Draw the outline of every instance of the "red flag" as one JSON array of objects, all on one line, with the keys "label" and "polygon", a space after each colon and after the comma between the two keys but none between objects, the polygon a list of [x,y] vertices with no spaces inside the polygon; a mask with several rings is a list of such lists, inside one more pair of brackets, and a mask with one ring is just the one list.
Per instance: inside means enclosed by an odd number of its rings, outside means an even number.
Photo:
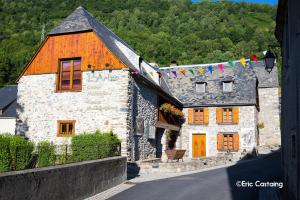
[{"label": "red flag", "polygon": [[251,60],[255,61],[259,61],[258,60],[256,55],[252,55],[251,58]]}]

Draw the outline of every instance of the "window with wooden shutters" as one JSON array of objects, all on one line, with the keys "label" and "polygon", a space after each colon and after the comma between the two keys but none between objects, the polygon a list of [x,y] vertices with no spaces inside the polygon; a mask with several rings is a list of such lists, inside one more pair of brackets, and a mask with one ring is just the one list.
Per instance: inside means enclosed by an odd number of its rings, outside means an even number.
[{"label": "window with wooden shutters", "polygon": [[226,108],[217,108],[216,111],[216,118],[217,124],[238,124],[239,122],[239,111],[238,107],[228,107]]},{"label": "window with wooden shutters", "polygon": [[188,122],[189,124],[202,125],[207,125],[209,122],[209,109],[207,108],[189,108],[188,113]]},{"label": "window with wooden shutters", "polygon": [[58,123],[58,129],[57,136],[63,137],[67,137],[72,136],[75,134],[75,120],[59,120]]},{"label": "window with wooden shutters", "polygon": [[194,109],[194,124],[204,124],[204,109],[202,108],[198,108],[200,109]]},{"label": "window with wooden shutters", "polygon": [[64,60],[60,62],[60,66],[58,79],[58,83],[57,87],[58,91],[80,91],[82,87],[82,82],[81,65],[81,61],[80,59],[77,59],[73,60]]},{"label": "window with wooden shutters", "polygon": [[239,149],[239,134],[235,133],[219,133],[217,136],[217,150],[222,151],[238,151]]}]

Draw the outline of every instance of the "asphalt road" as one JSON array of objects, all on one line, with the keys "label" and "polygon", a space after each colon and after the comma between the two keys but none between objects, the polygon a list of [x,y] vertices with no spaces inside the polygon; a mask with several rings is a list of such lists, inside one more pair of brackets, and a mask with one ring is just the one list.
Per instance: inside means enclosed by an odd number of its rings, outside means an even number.
[{"label": "asphalt road", "polygon": [[[259,199],[259,193],[264,194],[262,195],[268,194],[269,189],[265,187],[255,187],[255,181],[259,181],[263,183],[277,181],[281,181],[282,173],[280,157],[280,153],[277,152],[261,159],[242,162],[232,166],[204,172],[153,181],[140,183],[131,188],[116,195],[110,198],[110,200],[195,200],[254,200]],[[242,187],[236,187],[236,181],[245,181],[244,184],[251,185],[252,182],[254,186]],[[275,188],[279,194],[280,189]],[[265,192],[261,192],[263,189]],[[269,198],[273,200],[275,198]]]}]

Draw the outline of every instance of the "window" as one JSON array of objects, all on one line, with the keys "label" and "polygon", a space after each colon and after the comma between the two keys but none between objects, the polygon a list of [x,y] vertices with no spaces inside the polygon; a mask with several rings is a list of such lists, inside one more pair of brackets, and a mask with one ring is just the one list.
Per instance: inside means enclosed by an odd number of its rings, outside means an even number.
[{"label": "window", "polygon": [[216,110],[216,120],[217,124],[221,124],[219,125],[226,124],[230,125],[233,124],[238,124],[239,122],[239,108],[236,106],[232,107],[218,108]]},{"label": "window", "polygon": [[81,67],[81,60],[77,59],[78,60],[64,60],[60,62],[60,67],[59,71],[58,84],[57,89],[58,87],[58,91],[80,91],[81,89],[82,82]]},{"label": "window", "polygon": [[217,136],[217,149],[220,151],[238,151],[239,149],[239,134],[235,133],[219,133]]},{"label": "window", "polygon": [[209,123],[209,108],[189,108],[188,111],[188,124],[195,125],[200,125],[198,124],[204,125],[208,125]]},{"label": "window", "polygon": [[233,82],[231,81],[224,81],[223,84],[223,92],[232,92],[233,90]]},{"label": "window", "polygon": [[75,134],[75,120],[60,121],[59,119],[58,124],[58,131],[57,136],[65,137],[72,136]]},{"label": "window", "polygon": [[204,124],[204,109],[202,108],[200,109],[194,109],[194,124]]},{"label": "window", "polygon": [[196,92],[199,93],[205,93],[206,89],[206,82],[199,82],[197,83],[196,84]]},{"label": "window", "polygon": [[233,123],[233,109],[231,108],[223,108],[223,112],[222,121],[224,123]]}]

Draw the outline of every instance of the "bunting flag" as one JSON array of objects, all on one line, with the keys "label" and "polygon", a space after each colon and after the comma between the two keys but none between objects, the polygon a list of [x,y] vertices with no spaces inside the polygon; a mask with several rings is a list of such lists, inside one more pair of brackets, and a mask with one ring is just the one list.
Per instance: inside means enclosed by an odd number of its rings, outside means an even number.
[{"label": "bunting flag", "polygon": [[189,69],[190,74],[194,76],[195,74],[193,69]]},{"label": "bunting flag", "polygon": [[207,67],[209,72],[211,73],[209,74],[213,74],[213,66],[209,66]]},{"label": "bunting flag", "polygon": [[251,55],[250,59],[251,57],[251,61],[252,60],[257,62],[258,60],[257,56],[255,55]]},{"label": "bunting flag", "polygon": [[223,64],[218,64],[218,68],[222,73],[223,71]]},{"label": "bunting flag", "polygon": [[187,70],[184,69],[180,70],[180,74],[183,74],[181,75],[186,76],[186,71]]},{"label": "bunting flag", "polygon": [[171,71],[174,77],[176,78],[177,76],[177,72],[175,71]]},{"label": "bunting flag", "polygon": [[240,59],[240,63],[245,67],[246,67],[246,59],[244,57]]},{"label": "bunting flag", "polygon": [[199,74],[202,75],[204,74],[204,70],[203,67],[199,67],[198,70]]},{"label": "bunting flag", "polygon": [[233,61],[229,61],[228,63],[231,69],[234,69],[235,65],[235,62]]},{"label": "bunting flag", "polygon": [[153,72],[149,72],[150,76],[153,78],[154,77],[154,73]]}]

